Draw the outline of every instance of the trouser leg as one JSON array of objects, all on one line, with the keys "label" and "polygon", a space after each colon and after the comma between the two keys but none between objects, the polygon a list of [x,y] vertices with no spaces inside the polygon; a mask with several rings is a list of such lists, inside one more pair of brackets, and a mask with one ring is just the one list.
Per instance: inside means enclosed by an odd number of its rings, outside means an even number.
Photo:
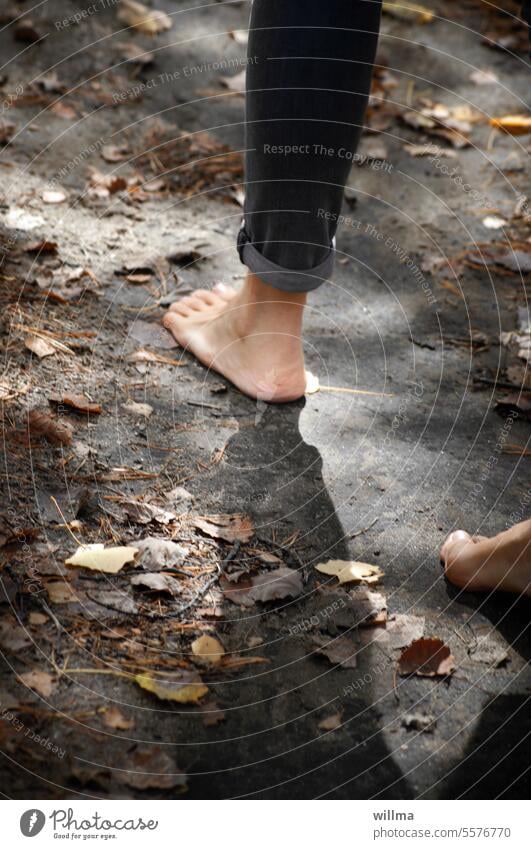
[{"label": "trouser leg", "polygon": [[331,275],[334,258],[333,242],[345,185],[359,139],[369,92],[379,28],[381,0],[254,0],[250,25],[247,74],[246,115],[246,195],[244,223],[237,239],[242,262],[265,282],[279,289],[302,292],[314,289]]}]

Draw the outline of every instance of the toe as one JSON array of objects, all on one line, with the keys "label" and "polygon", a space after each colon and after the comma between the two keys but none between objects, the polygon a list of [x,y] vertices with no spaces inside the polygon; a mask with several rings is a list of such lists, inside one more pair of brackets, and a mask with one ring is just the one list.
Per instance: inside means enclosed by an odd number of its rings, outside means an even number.
[{"label": "toe", "polygon": [[165,314],[163,318],[163,324],[166,317],[177,316],[187,317],[191,315],[192,310],[181,300],[171,305],[171,306]]},{"label": "toe", "polygon": [[456,530],[449,535],[441,548],[440,553],[441,560],[446,563],[451,553],[454,553],[457,549],[461,549],[463,544],[467,543],[472,539],[469,533],[463,530]]}]

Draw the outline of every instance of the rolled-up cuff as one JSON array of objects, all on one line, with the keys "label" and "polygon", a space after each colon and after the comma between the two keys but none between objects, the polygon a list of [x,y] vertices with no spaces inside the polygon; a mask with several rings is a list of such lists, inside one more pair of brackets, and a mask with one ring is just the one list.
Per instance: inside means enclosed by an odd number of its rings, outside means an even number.
[{"label": "rolled-up cuff", "polygon": [[267,284],[275,288],[289,292],[308,292],[317,288],[331,276],[333,269],[335,257],[335,247],[332,245],[324,261],[317,266],[305,270],[284,268],[269,260],[260,253],[250,240],[246,230],[242,227],[238,234],[237,248],[242,262],[250,271],[258,276]]}]

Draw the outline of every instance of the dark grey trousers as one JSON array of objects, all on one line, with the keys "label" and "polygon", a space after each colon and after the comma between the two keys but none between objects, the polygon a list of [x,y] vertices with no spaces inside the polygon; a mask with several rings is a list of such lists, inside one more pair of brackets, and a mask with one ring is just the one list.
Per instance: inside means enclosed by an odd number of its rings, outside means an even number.
[{"label": "dark grey trousers", "polygon": [[314,289],[331,275],[334,259],[334,237],[345,186],[359,139],[369,92],[380,21],[380,0],[254,0],[249,31],[246,107],[246,198],[243,224],[238,237],[238,248],[242,262],[265,282],[284,291],[302,292]]}]

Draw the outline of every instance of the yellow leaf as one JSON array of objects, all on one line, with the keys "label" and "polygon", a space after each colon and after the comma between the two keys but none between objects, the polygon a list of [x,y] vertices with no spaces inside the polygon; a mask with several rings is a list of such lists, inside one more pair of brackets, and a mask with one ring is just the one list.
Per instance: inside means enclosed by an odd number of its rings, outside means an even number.
[{"label": "yellow leaf", "polygon": [[150,35],[155,35],[160,32],[172,28],[172,19],[164,12],[150,9],[143,4],[134,0],[121,0],[121,5],[118,14],[118,19],[123,23],[143,33]]},{"label": "yellow leaf", "polygon": [[197,703],[208,691],[208,689],[199,678],[190,673],[182,673],[177,676],[173,675],[169,675],[163,680],[158,680],[146,673],[139,674],[135,676],[135,682],[142,688],[154,694],[161,700],[172,700],[183,704],[192,703]]},{"label": "yellow leaf", "polygon": [[519,135],[526,134],[531,132],[531,117],[522,115],[508,115],[504,116],[491,118],[489,122],[491,126],[496,127],[512,135]]},{"label": "yellow leaf", "polygon": [[203,635],[192,642],[191,648],[194,659],[199,663],[207,665],[216,666],[220,664],[222,659],[225,655],[225,651],[222,645],[216,638],[207,635]]},{"label": "yellow leaf", "polygon": [[98,544],[81,545],[74,554],[64,562],[66,565],[79,566],[93,570],[114,574],[120,571],[126,563],[133,560],[138,551],[136,547],[122,546],[105,548],[103,544]]},{"label": "yellow leaf", "polygon": [[425,24],[432,22],[435,16],[431,10],[425,7],[415,3],[405,2],[405,0],[399,0],[395,2],[384,0],[383,5],[383,11],[399,19],[409,21],[414,21],[418,23]]},{"label": "yellow leaf", "polygon": [[363,581],[367,583],[376,583],[385,573],[377,566],[357,561],[331,560],[324,563],[318,564],[315,568],[321,573],[337,577],[340,584],[351,582],[358,582]]}]

